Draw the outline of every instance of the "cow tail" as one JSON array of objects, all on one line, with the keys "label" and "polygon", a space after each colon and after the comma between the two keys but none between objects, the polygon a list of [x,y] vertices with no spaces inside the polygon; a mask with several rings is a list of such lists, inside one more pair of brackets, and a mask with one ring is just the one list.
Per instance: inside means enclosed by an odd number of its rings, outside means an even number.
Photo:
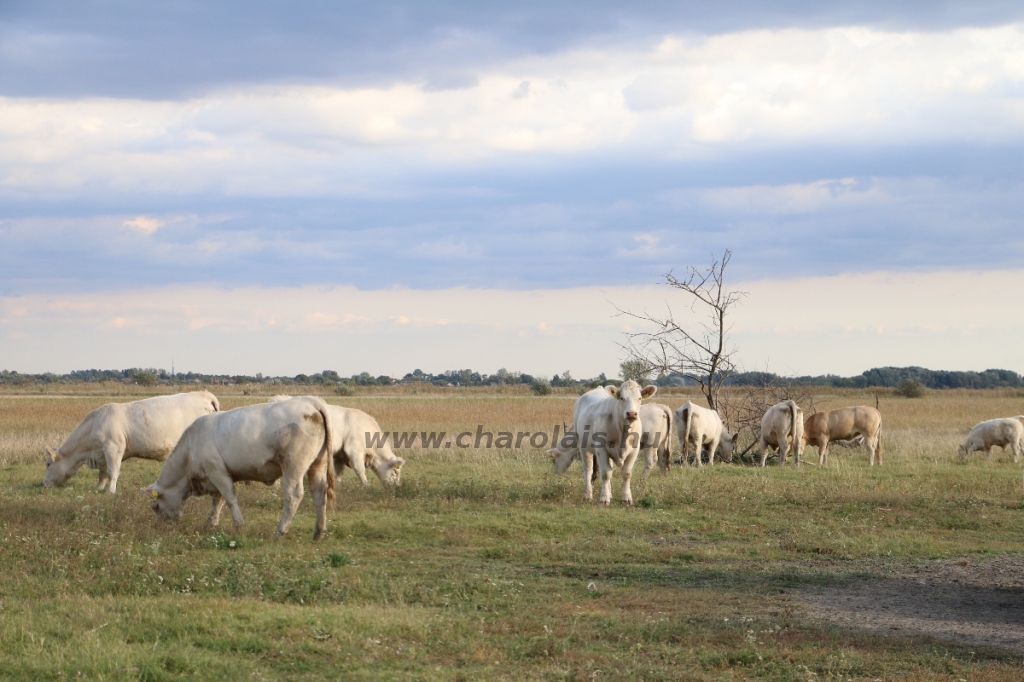
[{"label": "cow tail", "polygon": [[800,417],[800,412],[799,407],[794,401],[789,400],[792,417],[792,432],[794,441],[793,446],[795,451],[799,452],[800,443],[798,442],[802,439],[803,433],[803,421]]},{"label": "cow tail", "polygon": [[325,438],[323,446],[319,456],[326,458],[327,464],[327,470],[326,475],[327,489],[326,494],[328,507],[333,509],[335,501],[336,472],[334,462],[334,428],[333,421],[326,403],[321,400],[318,405],[318,409],[324,422],[325,432]]},{"label": "cow tail", "polygon": [[[688,464],[688,448],[692,417],[692,404],[686,410],[686,414],[684,434],[684,439],[681,444],[682,450],[682,455],[684,460],[684,464]],[[696,464],[700,464],[702,444],[697,444],[696,449]]]},{"label": "cow tail", "polygon": [[663,408],[667,418],[667,431],[664,442],[668,460],[667,465],[671,466],[671,448],[672,436],[675,432],[673,423],[674,417],[673,411],[667,407]]}]

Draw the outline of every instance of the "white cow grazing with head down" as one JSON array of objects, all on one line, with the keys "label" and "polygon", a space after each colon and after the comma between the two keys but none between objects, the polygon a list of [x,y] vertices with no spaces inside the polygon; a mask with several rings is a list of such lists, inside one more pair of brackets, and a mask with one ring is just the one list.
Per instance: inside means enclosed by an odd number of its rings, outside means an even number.
[{"label": "white cow grazing with head down", "polygon": [[713,465],[716,451],[720,446],[724,460],[731,461],[736,448],[737,434],[729,434],[716,410],[705,408],[688,401],[676,410],[676,427],[682,448],[683,461],[687,461],[688,446],[692,443],[695,448],[697,465],[702,467],[702,448],[707,445],[709,453],[709,464]]},{"label": "white cow grazing with head down", "polygon": [[[593,495],[591,454],[596,458],[602,481],[602,486],[599,501],[603,504],[611,504],[611,461],[620,467],[623,480],[623,503],[632,504],[630,483],[633,466],[638,455],[642,433],[639,415],[642,399],[654,395],[658,388],[652,385],[642,389],[635,381],[629,380],[618,387],[607,386],[594,389],[580,397],[574,410],[573,435],[578,435],[578,453],[584,465],[584,499],[590,501]],[[563,449],[556,447],[549,451],[553,455],[556,472],[566,471],[574,456],[563,453]]]},{"label": "white cow grazing with head down", "polygon": [[779,453],[779,465],[785,464],[786,457],[790,447],[794,448],[796,465],[799,466],[803,448],[803,414],[801,409],[793,400],[786,400],[770,407],[762,418],[760,439],[759,443],[761,450],[761,467],[765,466],[768,448],[777,449]]},{"label": "white cow grazing with head down", "polygon": [[670,467],[671,459],[671,440],[673,429],[673,412],[668,406],[656,403],[648,403],[641,406],[639,413],[642,431],[640,448],[644,456],[645,466],[642,474],[645,478],[653,470],[655,458],[662,473],[666,473]]},{"label": "white cow grazing with head down", "polygon": [[325,535],[327,504],[334,498],[333,414],[322,399],[315,397],[299,397],[249,406],[200,417],[185,431],[169,456],[156,482],[143,490],[151,499],[151,506],[157,514],[169,519],[180,519],[185,500],[192,495],[211,494],[214,506],[208,519],[209,526],[217,526],[225,502],[231,511],[235,527],[241,526],[243,520],[234,489],[235,481],[258,481],[270,484],[279,479],[285,496],[284,509],[277,531],[280,536],[286,533],[303,496],[303,475],[307,478],[318,511],[314,540]]},{"label": "white cow grazing with head down", "polygon": [[84,465],[99,471],[97,490],[101,491],[109,485],[109,493],[115,493],[122,461],[131,457],[163,461],[171,451],[183,431],[197,418],[220,409],[218,399],[208,390],[149,398],[132,402],[107,404],[90,411],[58,449],[46,448],[46,472],[43,485],[49,487],[62,485]]},{"label": "white cow grazing with head down", "polygon": [[[332,405],[327,405],[333,415],[334,437],[334,463],[336,474],[339,478],[345,466],[352,468],[363,485],[369,485],[366,474],[366,468],[372,469],[385,487],[400,484],[401,468],[405,460],[394,455],[387,434],[382,432],[378,424],[374,418],[361,410]],[[269,402],[291,399],[286,395],[279,395],[270,398]]]},{"label": "white cow grazing with head down", "polygon": [[[667,471],[671,458],[672,411],[667,406],[655,403],[641,405],[639,415],[641,426],[641,436],[640,449],[644,456],[645,466],[642,475],[646,477],[653,470],[655,458],[663,473]],[[553,460],[556,473],[563,473],[574,460],[579,459],[579,436],[571,426],[560,441],[555,443],[549,451]],[[600,399],[604,389],[599,387],[584,395],[593,393],[595,398]],[[588,404],[582,396],[577,402],[574,413],[578,413],[580,404]],[[596,477],[597,470],[591,461],[592,479]],[[572,443],[571,447],[563,443]]]},{"label": "white cow grazing with head down", "polygon": [[1015,464],[1024,448],[1024,416],[1018,417],[996,419],[985,421],[978,424],[972,429],[964,443],[958,447],[958,456],[962,459],[972,452],[982,450],[989,459],[992,446],[999,446],[1004,449],[1010,448]]},{"label": "white cow grazing with head down", "polygon": [[336,471],[340,473],[346,465],[353,469],[364,487],[369,485],[366,474],[366,468],[373,469],[384,487],[400,485],[401,469],[406,460],[394,455],[389,441],[374,418],[358,409],[328,405],[334,420],[335,430],[335,445],[334,458]]}]

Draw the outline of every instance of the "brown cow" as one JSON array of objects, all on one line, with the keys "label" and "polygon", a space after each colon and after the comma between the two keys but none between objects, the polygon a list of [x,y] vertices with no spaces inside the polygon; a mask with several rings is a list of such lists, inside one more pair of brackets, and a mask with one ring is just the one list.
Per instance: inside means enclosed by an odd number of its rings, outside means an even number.
[{"label": "brown cow", "polygon": [[819,412],[807,417],[804,423],[803,442],[807,445],[815,445],[819,450],[819,465],[827,463],[828,446],[831,441],[850,441],[862,436],[868,452],[870,465],[877,464],[882,465],[881,423],[880,413],[874,408],[866,406],[840,408],[825,412]]}]

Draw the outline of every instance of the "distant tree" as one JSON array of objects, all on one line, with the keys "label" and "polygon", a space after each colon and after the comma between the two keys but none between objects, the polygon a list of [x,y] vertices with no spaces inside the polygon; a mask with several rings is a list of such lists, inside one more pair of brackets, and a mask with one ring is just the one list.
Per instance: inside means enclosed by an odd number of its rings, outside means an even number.
[{"label": "distant tree", "polygon": [[549,395],[552,391],[552,387],[549,381],[543,378],[536,378],[531,385],[531,390],[537,395]]},{"label": "distant tree", "polygon": [[907,398],[919,398],[924,396],[926,391],[925,387],[921,382],[914,379],[904,379],[893,391],[894,395]]},{"label": "distant tree", "polygon": [[627,359],[620,364],[620,377],[625,381],[633,380],[642,386],[646,386],[650,382],[650,378],[653,373],[653,368],[649,366],[646,361],[635,359]]}]

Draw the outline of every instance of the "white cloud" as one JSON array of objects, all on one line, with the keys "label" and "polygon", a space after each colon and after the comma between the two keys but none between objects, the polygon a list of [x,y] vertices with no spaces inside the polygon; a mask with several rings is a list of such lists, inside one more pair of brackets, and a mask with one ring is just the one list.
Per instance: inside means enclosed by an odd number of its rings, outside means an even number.
[{"label": "white cloud", "polygon": [[438,164],[462,164],[522,153],[565,155],[599,152],[663,158],[707,155],[709,146],[741,143],[751,145],[898,143],[1020,140],[1024,128],[1024,27],[1016,25],[935,32],[888,32],[864,28],[757,30],[691,40],[670,36],[647,48],[580,49],[501,62],[473,77],[474,88],[438,89],[405,82],[385,88],[284,85],[226,89],[188,101],[147,101],[100,98],[69,100],[0,98],[1,184],[9,190],[56,193],[88,187],[123,192],[143,190],[177,194],[214,189],[233,194],[342,194],[367,191],[377,177],[389,177],[396,164],[434,168]]},{"label": "white cloud", "polygon": [[165,225],[164,221],[158,219],[145,216],[138,216],[133,219],[124,221],[123,225],[146,234],[151,234],[161,227]]}]

